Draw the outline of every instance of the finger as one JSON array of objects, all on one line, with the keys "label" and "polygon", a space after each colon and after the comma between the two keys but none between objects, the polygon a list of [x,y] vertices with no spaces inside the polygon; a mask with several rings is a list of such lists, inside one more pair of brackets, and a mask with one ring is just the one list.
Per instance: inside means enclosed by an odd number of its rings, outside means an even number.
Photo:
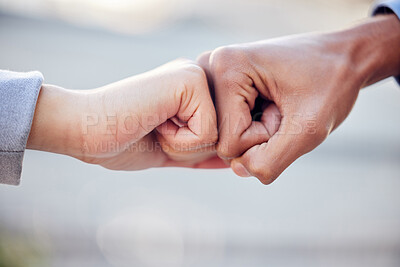
[{"label": "finger", "polygon": [[235,158],[239,156],[252,146],[268,141],[271,136],[276,132],[280,121],[280,113],[277,107],[273,103],[266,107],[262,112],[260,121],[254,121],[251,112],[255,107],[255,103],[258,96],[258,91],[253,86],[253,82],[248,75],[234,71],[232,74],[228,68],[224,73],[216,68],[213,72],[213,77],[215,89],[217,114],[218,118],[219,136],[219,140],[217,148],[218,155],[222,158],[229,159]]},{"label": "finger", "polygon": [[217,156],[216,156],[209,159],[199,163],[196,166],[195,164],[195,168],[208,169],[214,169],[227,168],[231,165],[226,164],[222,159]]},{"label": "finger", "polygon": [[260,144],[269,140],[278,130],[280,125],[281,117],[279,110],[275,104],[269,104],[262,112],[260,121],[252,121],[249,127],[244,131],[240,137],[240,151],[244,151],[256,144]]},{"label": "finger", "polygon": [[206,147],[212,146],[217,142],[218,136],[216,114],[215,110],[209,91],[204,71],[201,71],[200,74],[190,80],[190,85],[186,86],[185,92],[181,95],[180,106],[175,116],[180,122],[179,124],[170,120],[157,127],[157,131],[163,136],[164,141],[176,151],[188,151]]},{"label": "finger", "polygon": [[[249,127],[240,134],[238,136],[239,141],[225,144],[224,142],[232,142],[231,140],[236,137],[233,135],[228,136],[228,141],[221,136],[220,141],[218,144],[218,150],[221,151],[223,146],[225,150],[229,148],[232,152],[232,148],[237,151],[237,156],[239,156],[251,147],[268,141],[278,130],[280,123],[281,118],[280,113],[278,109],[275,104],[271,104],[262,112],[260,121],[252,121]],[[227,159],[234,159],[232,158],[224,158]]]},{"label": "finger", "polygon": [[173,146],[165,139],[163,135],[157,133],[157,138],[162,150],[174,164],[182,164],[190,166],[206,160],[212,157],[216,156],[215,145],[189,150],[181,150],[180,146],[178,150]]},{"label": "finger", "polygon": [[[248,63],[245,55],[232,48],[220,48],[213,52],[209,60],[209,71],[211,75],[215,91],[215,102],[217,111],[219,134],[219,140],[217,148],[217,152],[220,157],[226,159],[232,159],[239,156],[252,146],[268,141],[274,129],[267,129],[271,126],[265,121],[254,121],[251,112],[256,106],[256,99],[260,98],[258,90],[254,86],[256,78],[258,75]],[[276,108],[272,107],[263,111],[263,116],[274,113],[280,114]]]},{"label": "finger", "polygon": [[117,155],[112,156],[108,158],[83,158],[82,160],[86,162],[94,164],[98,164],[108,169],[115,170],[119,170],[132,171],[145,169],[153,167],[158,167],[162,166],[168,159],[161,149],[161,148],[157,143],[153,142],[155,137],[153,132],[144,137],[139,141],[130,145],[124,151]]},{"label": "finger", "polygon": [[226,164],[225,165],[224,161],[217,156],[212,157],[197,163],[192,163],[182,162],[171,160],[166,161],[164,165],[162,166],[167,167],[184,167],[188,168],[209,169],[216,169],[227,168],[230,166]]},{"label": "finger", "polygon": [[307,133],[303,126],[304,124],[301,119],[284,117],[277,133],[273,135],[269,141],[253,147],[248,150],[240,157],[232,161],[231,166],[234,172],[240,176],[255,176],[264,184],[270,184],[291,164],[299,157],[315,148],[326,137],[322,134],[312,133]]}]

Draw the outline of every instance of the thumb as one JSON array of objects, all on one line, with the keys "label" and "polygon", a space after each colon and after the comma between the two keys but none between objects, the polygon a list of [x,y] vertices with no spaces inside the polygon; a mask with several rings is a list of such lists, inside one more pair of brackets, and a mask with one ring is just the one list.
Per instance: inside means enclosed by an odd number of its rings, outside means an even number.
[{"label": "thumb", "polygon": [[231,162],[231,166],[234,172],[240,176],[255,176],[264,184],[270,184],[290,165],[298,158],[312,150],[324,140],[328,133],[325,134],[323,131],[317,131],[313,128],[306,127],[308,122],[303,120],[302,116],[283,116],[279,130],[267,142],[254,146],[248,150],[240,157],[235,159]]}]

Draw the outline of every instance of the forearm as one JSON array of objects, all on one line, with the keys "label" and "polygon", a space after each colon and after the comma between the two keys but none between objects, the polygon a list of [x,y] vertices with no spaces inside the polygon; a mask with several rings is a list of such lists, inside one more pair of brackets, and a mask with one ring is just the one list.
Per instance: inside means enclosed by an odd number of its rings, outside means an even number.
[{"label": "forearm", "polygon": [[329,34],[327,35],[333,39],[332,43],[339,45],[341,50],[347,54],[348,63],[354,72],[352,76],[360,81],[361,87],[370,85],[391,76],[396,76],[400,74],[400,20],[394,15],[385,15],[371,18],[360,24],[349,29]]},{"label": "forearm", "polygon": [[168,103],[173,102],[167,98],[172,98],[175,94],[168,94],[167,90],[163,90],[158,93],[159,100],[150,96],[152,84],[146,77],[139,75],[92,90],[70,90],[52,85],[43,85],[38,98],[30,134],[27,143],[27,148],[37,150],[67,155],[82,159],[100,154],[115,153],[129,145],[134,140],[138,140],[153,129],[147,130],[148,124],[157,122],[147,122],[148,118],[153,119],[163,105],[162,98]]}]

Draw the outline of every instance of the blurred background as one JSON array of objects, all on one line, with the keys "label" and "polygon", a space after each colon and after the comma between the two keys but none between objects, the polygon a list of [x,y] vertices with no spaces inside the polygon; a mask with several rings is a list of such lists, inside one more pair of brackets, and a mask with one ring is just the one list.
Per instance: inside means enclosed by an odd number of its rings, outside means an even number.
[{"label": "blurred background", "polygon": [[[296,161],[272,186],[264,186],[255,179],[237,177],[229,170],[154,169],[136,172],[114,172],[60,155],[31,151],[26,151],[21,186],[0,186],[0,267],[26,266],[55,267],[85,266],[108,267],[142,266],[146,267],[207,266],[278,266],[400,266],[400,88],[390,79],[362,91],[353,112],[320,148]],[[226,44],[258,40],[289,34],[342,28],[366,17],[372,1],[362,0],[127,0],[0,0],[0,68],[18,71],[40,70],[44,75],[46,82],[69,88],[92,88],[146,71],[178,57],[196,58],[199,53]]]}]

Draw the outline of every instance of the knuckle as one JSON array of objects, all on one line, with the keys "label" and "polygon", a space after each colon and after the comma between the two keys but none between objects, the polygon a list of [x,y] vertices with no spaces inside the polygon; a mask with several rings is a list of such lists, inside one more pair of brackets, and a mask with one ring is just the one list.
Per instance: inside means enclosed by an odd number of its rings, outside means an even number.
[{"label": "knuckle", "polygon": [[201,65],[203,66],[208,64],[209,62],[210,56],[212,52],[208,51],[206,52],[205,52],[198,56],[196,61]]},{"label": "knuckle", "polygon": [[196,88],[207,88],[208,90],[206,75],[204,71],[200,66],[195,63],[190,61],[191,62],[186,62],[185,64],[181,65],[178,71],[179,79],[185,85],[183,88],[192,90]]},{"label": "knuckle", "polygon": [[192,74],[196,76],[200,76],[204,74],[204,72],[203,70],[196,62],[192,61],[188,61],[183,67],[185,71]]},{"label": "knuckle", "polygon": [[248,168],[249,172],[254,176],[259,179],[259,180],[262,184],[267,185],[271,184],[277,177],[277,175],[270,169],[262,164],[254,164],[254,162],[250,162]]},{"label": "knuckle", "polygon": [[186,77],[192,81],[196,83],[202,84],[204,81],[204,83],[207,81],[206,76],[204,71],[199,65],[195,64],[187,64],[185,68]]},{"label": "knuckle", "polygon": [[210,60],[210,67],[213,72],[220,75],[228,73],[229,75],[229,70],[231,70],[233,66],[237,66],[238,63],[242,62],[246,58],[244,52],[245,54],[244,50],[233,46],[224,46],[226,47],[221,47],[216,49],[211,55]]},{"label": "knuckle", "polygon": [[171,64],[177,67],[181,67],[186,65],[188,64],[192,64],[192,61],[186,58],[180,57],[166,64]]},{"label": "knuckle", "polygon": [[178,71],[186,77],[191,78],[196,78],[196,77],[200,78],[205,77],[205,75],[204,71],[198,63],[192,60],[187,59],[183,58],[179,58],[173,61],[176,67],[177,72]]},{"label": "knuckle", "polygon": [[275,179],[269,178],[261,178],[257,177],[261,183],[265,185],[269,185],[273,183]]}]

